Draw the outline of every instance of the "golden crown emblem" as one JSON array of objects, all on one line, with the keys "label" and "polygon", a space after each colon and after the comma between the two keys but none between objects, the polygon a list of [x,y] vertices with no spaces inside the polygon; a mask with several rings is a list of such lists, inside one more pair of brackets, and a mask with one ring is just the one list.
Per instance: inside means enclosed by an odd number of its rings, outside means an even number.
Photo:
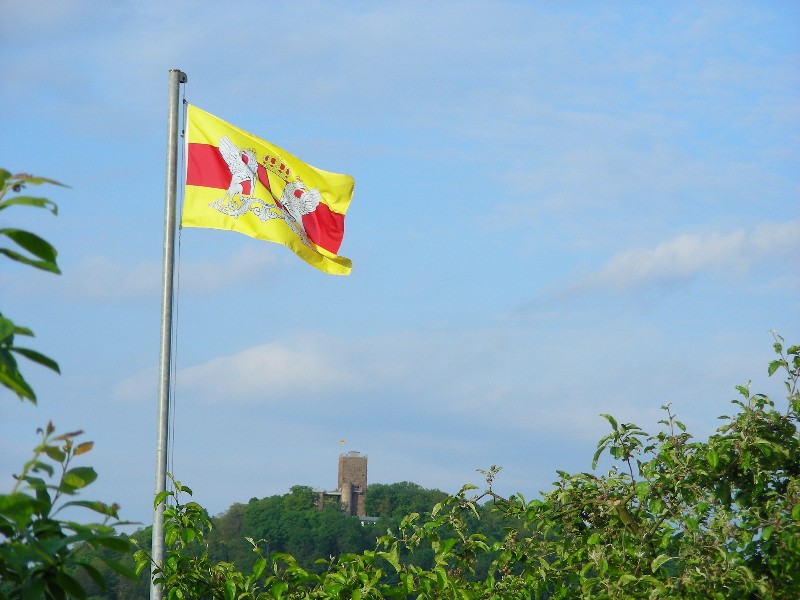
[{"label": "golden crown emblem", "polygon": [[299,179],[299,177],[295,175],[286,163],[279,157],[269,155],[265,155],[261,162],[266,169],[279,177],[287,183]]}]

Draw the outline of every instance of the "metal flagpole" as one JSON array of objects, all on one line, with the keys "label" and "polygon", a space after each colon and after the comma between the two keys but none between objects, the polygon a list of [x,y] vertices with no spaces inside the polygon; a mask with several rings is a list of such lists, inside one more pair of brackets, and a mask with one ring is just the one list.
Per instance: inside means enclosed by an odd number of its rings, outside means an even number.
[{"label": "metal flagpole", "polygon": [[[179,120],[179,94],[180,84],[188,82],[186,74],[176,68],[169,71],[168,125],[166,166],[166,185],[163,260],[160,359],[156,461],[155,494],[157,495],[166,490],[166,475],[168,452],[170,377],[171,370],[173,287],[174,255],[176,220],[176,202]],[[164,502],[160,502],[154,509],[151,554],[155,565],[161,566],[164,561]],[[150,596],[151,600],[162,600],[162,586],[153,584],[151,570],[151,581]]]}]

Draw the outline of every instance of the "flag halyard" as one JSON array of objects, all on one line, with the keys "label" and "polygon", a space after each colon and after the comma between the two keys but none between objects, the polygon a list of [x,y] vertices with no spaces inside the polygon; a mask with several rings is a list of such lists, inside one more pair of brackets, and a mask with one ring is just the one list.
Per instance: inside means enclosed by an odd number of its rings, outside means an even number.
[{"label": "flag halyard", "polygon": [[354,181],[351,176],[327,172],[311,166],[271,143],[242,130],[190,104],[187,119],[186,184],[181,226],[208,228],[236,231],[254,238],[284,244],[307,263],[329,274],[346,275],[351,272],[351,260],[337,254],[344,235],[344,218],[353,194]]}]

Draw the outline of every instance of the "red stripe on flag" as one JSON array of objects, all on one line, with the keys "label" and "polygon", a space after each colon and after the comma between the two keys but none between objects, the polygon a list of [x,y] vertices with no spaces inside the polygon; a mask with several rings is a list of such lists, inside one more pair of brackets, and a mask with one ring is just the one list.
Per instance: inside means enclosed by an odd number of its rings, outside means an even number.
[{"label": "red stripe on flag", "polygon": [[217,147],[205,144],[189,143],[188,149],[186,185],[216,188],[226,190],[231,183],[231,173],[229,169]]},{"label": "red stripe on flag", "polygon": [[315,211],[307,215],[303,216],[303,226],[309,238],[317,245],[334,254],[337,254],[343,238],[344,232],[344,215],[331,211],[327,205],[320,203]]},{"label": "red stripe on flag", "polygon": [[[227,190],[231,182],[232,175],[230,169],[216,146],[202,144],[190,143],[188,149],[187,172],[186,184],[190,185],[215,188]],[[259,164],[257,170],[257,178],[266,189],[270,190],[269,180],[265,168]],[[242,186],[242,191],[246,196],[251,193],[249,181],[243,181]]]},{"label": "red stripe on flag", "polygon": [[258,179],[265,188],[269,191],[271,191],[271,188],[267,172],[263,165],[259,164],[257,170],[257,175]]}]

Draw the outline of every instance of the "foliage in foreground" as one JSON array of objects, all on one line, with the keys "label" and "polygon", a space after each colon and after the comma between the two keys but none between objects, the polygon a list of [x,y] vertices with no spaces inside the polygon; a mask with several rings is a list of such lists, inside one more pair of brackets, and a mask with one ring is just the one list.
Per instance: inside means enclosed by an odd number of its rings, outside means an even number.
[{"label": "foliage in foreground", "polygon": [[[76,577],[77,572],[82,571],[103,588],[103,577],[94,562],[97,557],[110,568],[128,577],[133,577],[132,570],[108,556],[87,551],[106,548],[118,553],[130,553],[130,543],[116,535],[115,526],[121,524],[118,520],[118,505],[86,500],[66,500],[96,480],[96,473],[92,467],[71,467],[72,459],[93,449],[93,442],[75,443],[82,432],[72,432],[56,436],[52,424],[40,431],[41,443],[36,447],[33,458],[25,464],[10,494],[0,495],[0,599],[69,598],[86,598],[84,587]],[[89,510],[104,516],[101,523],[86,524],[73,520],[60,518],[59,512],[70,507]],[[48,484],[44,475],[56,481]]]},{"label": "foliage in foreground", "polygon": [[[592,467],[607,453],[613,464],[605,474],[560,472],[553,489],[539,500],[527,501],[521,496],[502,498],[491,489],[498,467],[484,472],[488,488],[479,494],[472,485],[438,503],[429,516],[411,513],[396,530],[380,538],[374,550],[320,560],[321,573],[302,568],[292,556],[281,552],[265,556],[259,540],[248,540],[256,559],[248,572],[239,571],[233,563],[210,561],[205,540],[212,523],[199,504],[181,499],[192,491],[176,481],[165,525],[168,547],[165,565],[156,565],[155,573],[170,598],[260,599],[273,598],[485,598],[489,599],[538,598],[800,598],[800,394],[796,391],[800,366],[800,346],[785,347],[777,335],[774,346],[777,356],[768,367],[769,374],[786,370],[787,405],[780,411],[766,395],[752,393],[749,384],[736,387],[742,399],[734,400],[734,414],[720,417],[722,424],[706,442],[695,441],[667,405],[661,431],[653,435],[603,414],[612,429],[598,444]],[[486,499],[493,510],[522,524],[508,529],[504,540],[491,544],[471,527]],[[404,559],[409,551],[427,547],[433,554],[432,566],[422,567]],[[150,555],[144,549],[135,553],[139,571],[151,566]],[[489,558],[487,575],[475,578],[476,564]]]},{"label": "foliage in foreground", "polygon": [[[0,313],[0,385],[12,391],[22,400],[27,400],[35,404],[37,400],[35,393],[20,371],[16,357],[21,356],[53,370],[59,372],[58,364],[46,356],[34,350],[16,345],[15,336],[25,336],[32,337],[33,333],[29,328],[18,325]],[[54,247],[37,235],[25,230],[0,227],[0,241],[5,240],[12,242],[12,247],[0,247],[0,254],[14,261],[56,274],[60,273],[56,260],[57,253]],[[4,169],[0,169],[0,211],[16,206],[24,206],[42,208],[57,214],[57,205],[45,198],[16,195],[6,198],[9,193],[19,193],[27,185],[53,184],[63,185],[53,180],[24,174],[13,175]]]},{"label": "foliage in foreground", "polygon": [[[116,535],[117,506],[86,500],[66,500],[97,479],[92,467],[71,467],[72,459],[91,450],[92,442],[74,443],[82,431],[56,435],[51,423],[44,430],[39,430],[42,442],[35,448],[33,458],[25,464],[10,494],[0,494],[0,599],[36,599],[87,598],[84,585],[75,577],[82,573],[104,588],[105,582],[97,566],[97,560],[128,577],[133,577],[132,570],[114,561],[113,554],[130,552],[130,543]],[[0,314],[0,388],[8,389],[21,399],[36,404],[37,396],[20,371],[16,357],[23,357],[59,373],[59,367],[55,361],[32,349],[16,346],[15,336],[33,336],[32,332]],[[56,251],[49,243],[33,233],[15,228],[0,228],[0,241],[12,241],[12,247],[0,247],[0,254],[16,262],[57,274]],[[60,184],[50,179],[22,174],[14,175],[0,168],[0,212],[13,206],[43,208],[57,214],[57,205],[46,198],[18,195],[27,185]],[[86,509],[104,516],[101,523],[86,524],[62,517],[59,513],[66,508],[72,510]],[[108,550],[112,553],[94,557],[99,549]]]},{"label": "foliage in foreground", "polygon": [[[397,529],[402,519],[411,512],[429,514],[435,505],[448,496],[444,491],[424,488],[409,481],[389,484],[374,483],[369,485],[367,496],[367,514],[377,518],[376,522],[363,523],[357,518],[344,513],[335,499],[318,506],[318,494],[310,486],[294,485],[287,493],[258,499],[253,497],[246,503],[234,503],[224,512],[210,518],[211,528],[204,535],[209,561],[233,563],[238,571],[250,571],[258,557],[247,539],[261,540],[259,546],[265,556],[277,552],[290,554],[302,568],[318,574],[325,570],[324,565],[316,563],[319,558],[361,553],[375,548],[377,539],[388,529]],[[130,581],[100,564],[99,569],[106,582],[106,590],[102,591],[86,577],[77,577],[84,582],[88,593],[109,600],[136,600],[148,598],[150,569],[144,569],[137,581]],[[482,533],[494,541],[502,539],[504,522],[496,518],[500,513],[490,513],[488,507],[480,506],[480,519],[470,523],[471,531]],[[135,543],[143,548],[149,548],[152,532],[149,526],[130,534]],[[424,549],[403,559],[419,565],[431,566],[433,553]],[[477,568],[485,576],[488,565],[486,561]],[[133,556],[124,558],[127,564],[133,565]],[[199,555],[203,549],[198,547],[194,554]]]}]

